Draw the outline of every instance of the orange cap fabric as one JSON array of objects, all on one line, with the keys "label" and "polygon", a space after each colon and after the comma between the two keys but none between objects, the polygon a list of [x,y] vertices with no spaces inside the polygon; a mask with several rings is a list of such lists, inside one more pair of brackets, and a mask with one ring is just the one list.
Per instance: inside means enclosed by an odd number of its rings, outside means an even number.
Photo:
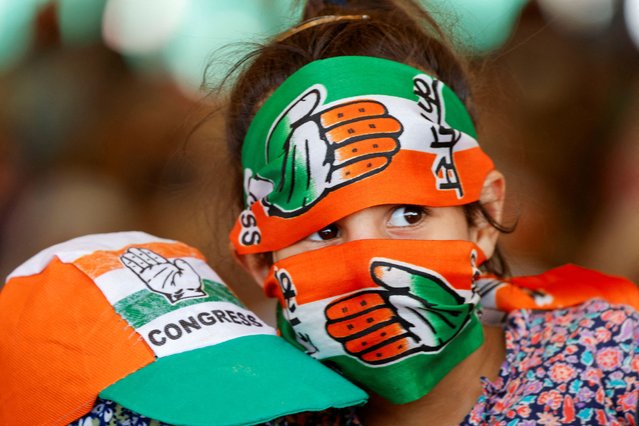
[{"label": "orange cap fabric", "polygon": [[14,424],[17,419],[25,424],[64,424],[69,423],[90,410],[98,393],[118,379],[154,361],[154,353],[113,309],[90,278],[72,264],[66,264],[56,258],[38,275],[13,277],[4,288],[0,300],[0,373],[3,383],[0,395],[0,424]]}]

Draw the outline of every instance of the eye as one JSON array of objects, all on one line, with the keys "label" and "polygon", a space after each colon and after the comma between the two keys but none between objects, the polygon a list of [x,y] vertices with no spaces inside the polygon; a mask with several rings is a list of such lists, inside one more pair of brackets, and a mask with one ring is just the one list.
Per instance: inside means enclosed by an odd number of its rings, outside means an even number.
[{"label": "eye", "polygon": [[401,206],[393,210],[390,218],[387,224],[394,227],[404,227],[414,225],[420,222],[423,218],[427,216],[427,210],[423,207],[412,205],[408,205],[404,206]]},{"label": "eye", "polygon": [[320,230],[312,234],[307,238],[312,241],[325,241],[337,238],[341,235],[339,228],[336,224],[331,224]]}]

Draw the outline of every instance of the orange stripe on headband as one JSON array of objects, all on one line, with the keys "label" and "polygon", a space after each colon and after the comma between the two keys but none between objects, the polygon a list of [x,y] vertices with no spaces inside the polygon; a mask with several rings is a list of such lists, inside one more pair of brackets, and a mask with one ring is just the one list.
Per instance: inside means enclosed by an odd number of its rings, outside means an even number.
[{"label": "orange stripe on headband", "polygon": [[338,57],[313,62],[300,69],[279,87],[258,112],[247,133],[242,153],[246,207],[229,236],[239,254],[274,251],[290,245],[340,218],[367,207],[384,204],[413,204],[431,206],[455,206],[477,201],[486,175],[495,166],[479,146],[472,121],[463,104],[446,85],[416,69],[390,60],[367,57]]}]

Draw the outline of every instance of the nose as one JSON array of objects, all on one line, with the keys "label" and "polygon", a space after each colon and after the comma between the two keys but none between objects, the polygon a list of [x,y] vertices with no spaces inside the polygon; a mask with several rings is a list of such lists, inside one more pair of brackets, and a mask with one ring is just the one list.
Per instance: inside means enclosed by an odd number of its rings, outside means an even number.
[{"label": "nose", "polygon": [[341,220],[341,228],[343,237],[345,241],[351,241],[369,239],[383,239],[388,238],[385,227],[382,210],[376,207],[372,207],[351,214]]}]

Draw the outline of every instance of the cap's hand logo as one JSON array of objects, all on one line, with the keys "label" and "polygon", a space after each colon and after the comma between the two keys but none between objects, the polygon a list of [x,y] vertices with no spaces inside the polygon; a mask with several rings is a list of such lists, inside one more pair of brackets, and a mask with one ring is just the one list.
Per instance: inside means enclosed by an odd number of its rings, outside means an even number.
[{"label": "cap's hand logo", "polygon": [[370,364],[385,364],[418,352],[429,352],[436,351],[443,347],[459,333],[468,320],[472,311],[472,306],[468,304],[439,277],[414,266],[385,260],[372,261],[370,271],[373,279],[382,289],[367,289],[334,301],[326,307],[325,314],[327,319],[326,328],[328,334],[343,345],[346,352]]},{"label": "cap's hand logo", "polygon": [[321,110],[322,98],[319,88],[311,88],[289,107],[275,125],[268,137],[267,150],[269,161],[281,161],[279,180],[265,201],[269,214],[284,217],[294,216],[307,210],[329,192],[337,188],[381,171],[390,163],[392,156],[400,149],[399,136],[403,130],[401,123],[391,115],[382,103],[372,100],[346,102]]},{"label": "cap's hand logo", "polygon": [[184,299],[205,297],[208,295],[203,291],[201,278],[190,264],[182,259],[176,259],[172,262],[160,255],[150,250],[142,248],[130,248],[120,258],[123,264],[140,278],[151,291],[165,296],[170,303],[174,304]]}]

